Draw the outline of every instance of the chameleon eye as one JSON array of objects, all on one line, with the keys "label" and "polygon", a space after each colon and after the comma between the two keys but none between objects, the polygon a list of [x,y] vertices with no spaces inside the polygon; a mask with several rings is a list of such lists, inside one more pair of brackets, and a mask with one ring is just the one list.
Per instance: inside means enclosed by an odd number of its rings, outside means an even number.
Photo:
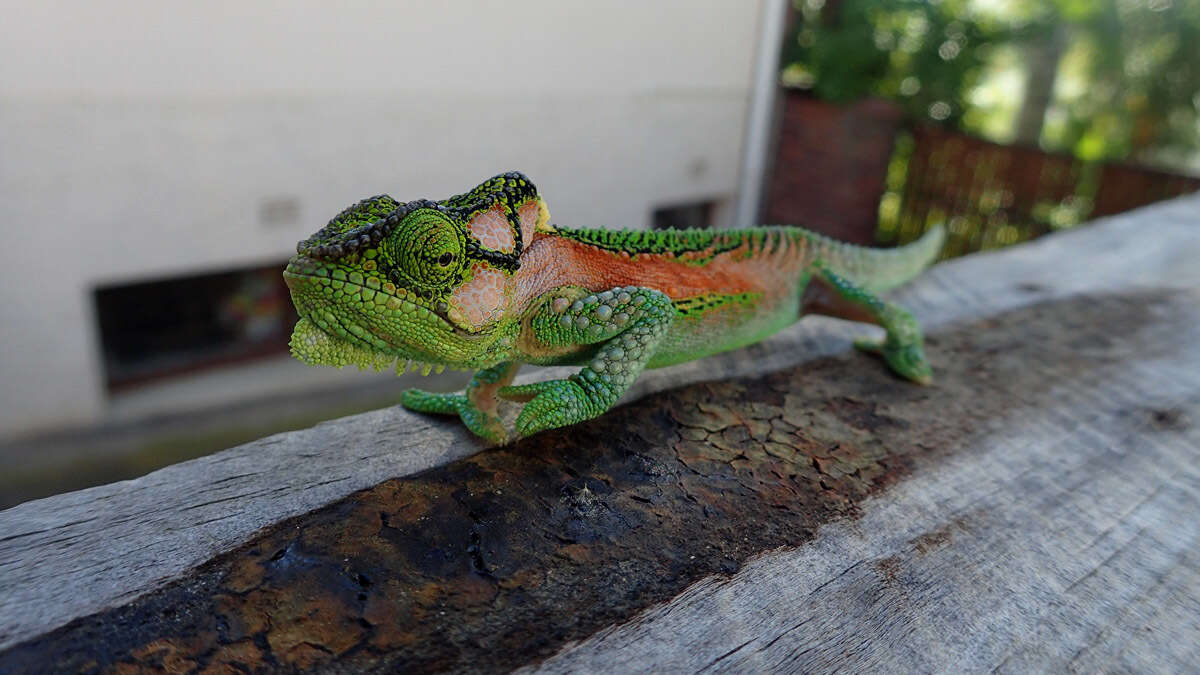
[{"label": "chameleon eye", "polygon": [[450,284],[459,270],[465,249],[465,233],[444,215],[432,209],[420,209],[409,214],[380,246],[380,252],[397,284],[412,288],[431,291],[444,289]]}]

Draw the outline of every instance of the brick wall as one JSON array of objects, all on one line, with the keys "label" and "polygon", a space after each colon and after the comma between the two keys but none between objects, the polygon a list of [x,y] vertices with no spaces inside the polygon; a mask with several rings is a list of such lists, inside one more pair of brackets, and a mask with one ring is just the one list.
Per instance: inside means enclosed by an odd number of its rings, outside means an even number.
[{"label": "brick wall", "polygon": [[845,241],[866,244],[874,243],[878,220],[878,205],[885,186],[886,171],[896,134],[902,123],[902,111],[892,103],[879,100],[866,100],[843,106],[820,101],[800,92],[785,91],[777,141],[775,161],[765,201],[763,223],[800,225]]}]

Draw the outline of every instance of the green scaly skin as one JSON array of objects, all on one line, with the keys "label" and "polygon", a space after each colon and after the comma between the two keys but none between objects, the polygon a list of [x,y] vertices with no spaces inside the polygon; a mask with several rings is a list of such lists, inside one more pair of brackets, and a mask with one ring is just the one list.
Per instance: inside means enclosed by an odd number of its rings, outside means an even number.
[{"label": "green scaly skin", "polygon": [[[908,247],[886,251],[854,247],[795,227],[671,231],[570,230],[550,225],[544,201],[526,177],[514,171],[491,178],[470,192],[443,200],[400,203],[385,195],[366,199],[346,209],[299,246],[284,274],[301,317],[292,336],[292,354],[309,364],[428,372],[446,367],[477,370],[464,394],[439,394],[409,389],[401,404],[418,412],[456,415],[476,434],[496,444],[597,417],[615,404],[644,368],[669,365],[754,343],[798,320],[803,313],[819,313],[875,323],[887,332],[883,341],[857,343],[859,347],[880,354],[897,374],[922,384],[931,381],[920,329],[910,313],[875,296],[912,278],[935,258],[943,240],[940,227]],[[566,379],[512,386],[520,363],[581,365],[582,369]],[[498,413],[500,398],[525,403],[511,431],[503,426]]]}]

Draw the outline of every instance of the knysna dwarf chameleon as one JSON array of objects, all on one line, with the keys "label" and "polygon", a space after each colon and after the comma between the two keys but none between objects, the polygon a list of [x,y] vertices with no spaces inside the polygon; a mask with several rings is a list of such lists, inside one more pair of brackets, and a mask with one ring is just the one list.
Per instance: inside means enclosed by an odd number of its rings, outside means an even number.
[{"label": "knysna dwarf chameleon", "polygon": [[[623,230],[571,229],[551,224],[548,207],[529,178],[511,171],[492,178],[469,192],[439,201],[419,200],[403,203],[385,195],[368,198],[345,209],[314,235],[300,243],[284,274],[300,317],[291,339],[292,354],[308,364],[403,370],[451,367],[478,370],[462,395],[406,390],[401,403],[413,411],[458,415],[471,431],[496,443],[597,417],[614,405],[643,369],[671,365],[755,343],[811,313],[874,323],[886,329],[886,339],[857,345],[880,354],[896,373],[921,384],[931,380],[920,330],[910,313],[875,296],[912,278],[938,255],[944,235],[938,227],[911,245],[891,250],[872,250],[838,242],[797,227],[778,226],[715,230]],[[582,368],[569,378],[512,386],[519,364],[576,364]],[[525,403],[510,433],[498,416],[499,398]]]}]

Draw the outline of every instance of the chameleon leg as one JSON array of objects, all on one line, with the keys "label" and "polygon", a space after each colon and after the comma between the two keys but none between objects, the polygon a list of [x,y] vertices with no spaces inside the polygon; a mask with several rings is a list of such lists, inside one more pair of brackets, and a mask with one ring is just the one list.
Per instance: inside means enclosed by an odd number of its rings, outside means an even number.
[{"label": "chameleon leg", "polygon": [[932,372],[924,354],[922,333],[916,321],[908,311],[880,299],[855,285],[851,281],[832,272],[824,263],[818,261],[813,264],[814,273],[805,292],[803,312],[819,314],[857,321],[873,323],[885,329],[886,337],[882,340],[861,339],[854,343],[858,348],[880,354],[895,373],[920,384],[931,383]]},{"label": "chameleon leg", "polygon": [[441,414],[457,414],[472,432],[492,442],[502,443],[507,440],[508,435],[498,415],[499,401],[496,396],[497,391],[511,382],[520,367],[518,362],[504,362],[493,367],[477,371],[463,394],[432,393],[417,389],[406,390],[401,396],[401,404],[406,408],[417,412]]},{"label": "chameleon leg", "polygon": [[530,327],[539,343],[552,347],[568,345],[599,345],[587,366],[568,378],[501,388],[499,395],[504,399],[527,402],[516,420],[515,430],[518,437],[527,436],[542,430],[565,426],[596,417],[610,408],[630,386],[652,356],[657,345],[670,326],[676,311],[669,297],[655,289],[630,286],[609,290],[568,303],[565,298],[559,297],[543,304],[531,320]]}]

